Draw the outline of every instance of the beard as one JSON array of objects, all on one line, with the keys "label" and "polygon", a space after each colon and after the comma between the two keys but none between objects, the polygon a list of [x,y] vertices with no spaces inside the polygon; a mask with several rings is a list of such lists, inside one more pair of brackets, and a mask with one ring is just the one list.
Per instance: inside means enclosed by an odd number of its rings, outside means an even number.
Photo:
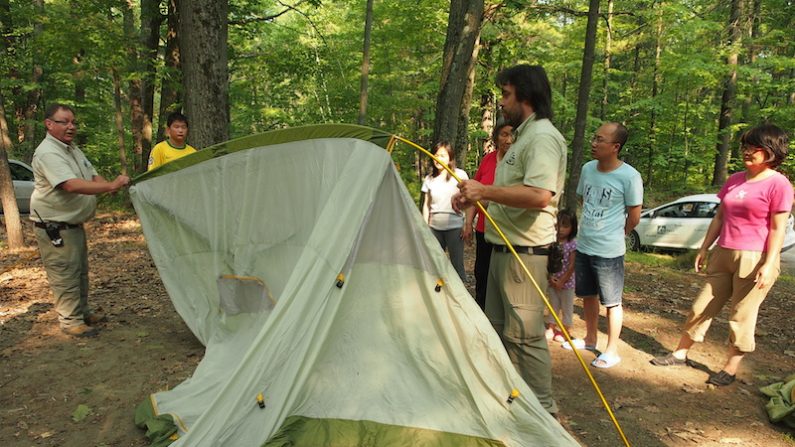
[{"label": "beard", "polygon": [[521,109],[513,110],[503,108],[502,113],[505,120],[505,123],[513,127],[513,129],[517,129],[523,122],[522,116]]}]

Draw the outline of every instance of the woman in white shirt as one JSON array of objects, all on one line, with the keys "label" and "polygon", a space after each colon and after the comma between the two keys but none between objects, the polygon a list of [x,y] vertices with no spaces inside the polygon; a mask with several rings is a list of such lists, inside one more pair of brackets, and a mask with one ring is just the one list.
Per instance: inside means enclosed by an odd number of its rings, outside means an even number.
[{"label": "woman in white shirt", "polygon": [[[456,179],[438,162],[434,160],[432,173],[425,177],[422,185],[423,201],[422,211],[423,217],[430,227],[443,249],[447,249],[451,262],[463,282],[467,279],[464,267],[464,241],[461,235],[464,223],[464,213],[457,213],[452,209],[451,198],[458,191]],[[437,143],[434,155],[442,162],[448,165],[460,179],[468,179],[466,172],[455,167],[455,155],[452,146],[446,141]]]}]

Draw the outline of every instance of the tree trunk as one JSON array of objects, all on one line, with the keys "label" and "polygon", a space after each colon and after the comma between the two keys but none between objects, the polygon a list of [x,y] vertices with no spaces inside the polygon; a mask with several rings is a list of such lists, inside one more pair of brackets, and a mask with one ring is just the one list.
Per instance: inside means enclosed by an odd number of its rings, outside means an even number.
[{"label": "tree trunk", "polygon": [[[165,136],[164,132],[167,115],[171,112],[181,110],[181,100],[180,95],[182,82],[181,77],[180,52],[178,34],[178,17],[176,5],[176,0],[168,0],[168,9],[166,43],[164,58],[165,71],[161,81],[160,108],[158,116],[157,137],[157,141],[163,140]],[[147,162],[149,154],[147,152],[146,156]]]},{"label": "tree trunk", "polygon": [[140,59],[142,71],[141,101],[143,113],[141,151],[140,163],[134,162],[141,166],[142,171],[145,171],[148,163],[148,157],[152,146],[154,103],[155,77],[160,35],[160,27],[164,17],[159,11],[160,0],[141,0],[141,23],[140,36],[141,50]]},{"label": "tree trunk", "polygon": [[[41,87],[39,84],[43,75],[43,69],[39,61],[40,57],[40,50],[35,46],[31,49],[32,55],[32,66],[30,80],[30,86],[25,103],[21,107],[17,107],[18,140],[20,144],[18,148],[22,159],[26,162],[30,162],[32,158],[35,147],[35,143],[38,139],[36,134],[37,114],[42,95]],[[35,42],[41,35],[43,31],[42,20],[34,20],[33,33],[30,40]],[[37,14],[44,15],[44,4],[43,0],[32,0]]]},{"label": "tree trunk", "polygon": [[178,0],[180,46],[181,50],[180,59],[182,67],[186,114],[191,121],[191,132],[190,137],[193,147],[202,148],[228,140],[229,127],[228,62],[227,46],[228,24],[228,0]]},{"label": "tree trunk", "polygon": [[6,230],[8,237],[8,247],[13,250],[24,247],[24,239],[22,229],[22,225],[13,187],[13,180],[11,176],[8,160],[8,150],[11,146],[11,142],[8,130],[4,105],[4,97],[0,93],[0,203],[3,211]]},{"label": "tree trunk", "polygon": [[603,96],[600,111],[600,120],[604,122],[606,119],[607,107],[609,103],[609,74],[611,63],[612,32],[613,12],[613,0],[608,0],[608,10],[606,20],[606,27],[604,63],[603,90]]},{"label": "tree trunk", "polygon": [[368,97],[368,82],[370,59],[370,45],[372,24],[373,6],[373,0],[367,0],[366,7],[363,52],[361,71],[360,94],[360,102],[359,109],[358,124],[363,125],[366,123],[366,116]]},{"label": "tree trunk", "polygon": [[477,45],[483,18],[484,0],[451,0],[446,38],[444,46],[440,90],[437,98],[433,137],[433,145],[445,139],[452,144],[459,158],[465,155],[468,139],[461,136],[466,136],[466,126],[459,130],[464,116],[468,119],[471,96],[472,79],[477,51]]},{"label": "tree trunk", "polygon": [[[747,35],[750,41],[746,48],[746,59],[743,63],[751,66],[755,65],[757,57],[757,50],[756,40],[759,36],[759,32],[761,5],[761,0],[753,0],[753,5],[747,16]],[[742,118],[742,122],[749,126],[751,125],[751,106],[753,102],[754,92],[752,87],[746,94],[743,100],[741,110]],[[731,149],[732,158],[739,158],[741,155],[739,151],[739,145],[733,145]],[[755,74],[750,83],[755,86],[759,80]]]},{"label": "tree trunk", "polygon": [[600,0],[590,0],[589,6],[582,66],[580,79],[574,136],[572,144],[572,156],[570,169],[570,175],[565,187],[564,206],[573,209],[577,208],[576,188],[579,181],[580,172],[583,162],[584,134],[587,123],[588,107],[595,53],[596,33],[599,16]]},{"label": "tree trunk", "polygon": [[115,119],[115,125],[117,133],[117,139],[119,147],[119,155],[121,175],[127,175],[127,157],[125,145],[125,131],[123,121],[123,114],[121,96],[121,80],[117,69],[112,67],[112,75],[114,91],[114,107],[115,111],[114,115]]},{"label": "tree trunk", "polygon": [[484,133],[486,135],[482,145],[482,151],[478,163],[482,158],[486,154],[495,150],[495,146],[491,138],[496,123],[495,122],[495,98],[491,90],[481,95],[480,106],[482,111],[481,114],[481,129]]},{"label": "tree trunk", "polygon": [[725,181],[728,175],[729,144],[731,139],[730,128],[732,120],[732,108],[735,97],[738,60],[738,50],[737,46],[741,38],[740,13],[742,6],[742,0],[732,0],[731,5],[728,32],[728,42],[729,54],[727,60],[729,72],[725,82],[721,103],[721,108],[718,126],[718,138],[712,184],[714,186],[721,186]]},{"label": "tree trunk", "polygon": [[656,103],[660,82],[661,46],[663,27],[663,3],[657,4],[657,17],[655,41],[655,57],[652,78],[652,107],[650,112],[649,133],[649,147],[647,161],[647,170],[645,182],[645,187],[650,187],[653,183],[653,178],[654,158],[656,154],[657,144],[657,108]]},{"label": "tree trunk", "polygon": [[130,77],[128,84],[128,95],[129,99],[132,141],[132,148],[134,155],[133,159],[134,163],[134,172],[139,173],[145,170],[146,166],[143,162],[143,132],[144,124],[143,93],[143,82],[141,78],[141,72],[139,69],[139,59],[137,42],[139,41],[135,28],[133,10],[133,0],[127,0],[123,9],[123,28],[125,39],[129,42],[133,43],[128,48],[128,61]]},{"label": "tree trunk", "polygon": [[[86,71],[83,64],[86,51],[81,47],[73,58],[73,62],[75,66],[74,79],[74,96],[76,104],[85,104],[87,85],[88,83],[86,79],[87,78]],[[75,138],[75,142],[79,147],[83,147],[86,145],[88,136],[85,132],[78,132]]]}]

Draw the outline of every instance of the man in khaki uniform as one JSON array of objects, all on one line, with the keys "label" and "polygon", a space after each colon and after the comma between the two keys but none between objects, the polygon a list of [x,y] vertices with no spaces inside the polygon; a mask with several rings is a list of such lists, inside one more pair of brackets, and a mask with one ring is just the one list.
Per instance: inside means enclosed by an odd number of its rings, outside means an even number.
[{"label": "man in khaki uniform", "polygon": [[[497,165],[494,184],[489,186],[470,179],[459,184],[460,191],[453,199],[455,209],[464,209],[479,200],[490,202],[488,211],[509,240],[538,284],[546,284],[548,248],[556,239],[555,220],[557,205],[564,185],[566,165],[566,144],[562,135],[552,124],[551,89],[545,71],[541,66],[519,65],[505,70],[497,75],[497,84],[502,90],[501,106],[506,122],[516,128],[515,141]],[[487,223],[485,239],[494,246],[490,263],[485,312],[502,339],[513,364],[547,411],[554,415],[558,410],[552,394],[550,357],[545,336],[543,299],[492,226]]]},{"label": "man in khaki uniform", "polygon": [[129,184],[129,177],[121,175],[110,183],[100,176],[79,148],[72,144],[77,128],[73,110],[68,105],[54,104],[47,108],[45,115],[46,136],[35,151],[32,162],[35,185],[31,200],[30,218],[34,221],[36,236],[41,256],[54,297],[61,329],[67,334],[81,337],[97,335],[96,328],[90,327],[104,318],[89,311],[88,302],[88,262],[87,243],[83,223],[94,216],[96,205],[96,194],[116,191]]}]

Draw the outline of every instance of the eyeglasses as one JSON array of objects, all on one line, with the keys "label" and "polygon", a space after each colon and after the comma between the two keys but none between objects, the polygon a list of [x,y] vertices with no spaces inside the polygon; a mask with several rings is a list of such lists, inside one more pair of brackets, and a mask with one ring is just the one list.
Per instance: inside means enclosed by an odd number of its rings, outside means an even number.
[{"label": "eyeglasses", "polygon": [[766,151],[766,149],[761,147],[744,144],[741,144],[741,151],[745,153],[754,153],[758,151]]},{"label": "eyeglasses", "polygon": [[80,122],[76,121],[54,120],[49,120],[51,121],[58,124],[65,126],[72,125],[75,127],[78,127]]},{"label": "eyeglasses", "polygon": [[604,143],[609,144],[613,144],[618,143],[613,141],[608,141],[604,140],[601,136],[594,135],[591,139],[590,141],[593,143],[600,144]]}]

